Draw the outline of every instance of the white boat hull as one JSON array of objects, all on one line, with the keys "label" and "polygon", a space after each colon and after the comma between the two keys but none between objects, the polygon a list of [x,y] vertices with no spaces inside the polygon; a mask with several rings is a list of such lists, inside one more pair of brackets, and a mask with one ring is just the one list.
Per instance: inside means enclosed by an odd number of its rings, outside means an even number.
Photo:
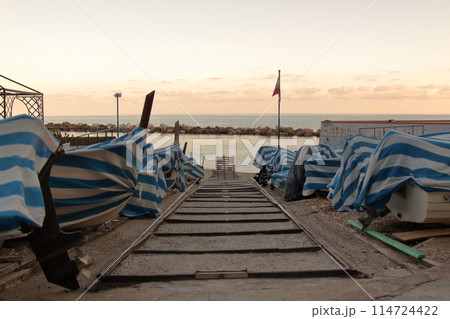
[{"label": "white boat hull", "polygon": [[387,206],[401,221],[421,223],[450,223],[450,192],[427,192],[412,182],[410,182],[400,191],[392,194],[391,198],[387,205]]}]

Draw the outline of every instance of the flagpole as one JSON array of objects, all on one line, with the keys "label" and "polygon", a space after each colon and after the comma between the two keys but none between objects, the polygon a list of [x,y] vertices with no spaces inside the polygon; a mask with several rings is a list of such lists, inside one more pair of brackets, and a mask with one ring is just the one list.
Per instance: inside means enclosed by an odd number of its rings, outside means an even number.
[{"label": "flagpole", "polygon": [[[278,95],[278,149],[280,149],[280,110],[281,92],[281,83],[280,84]],[[280,80],[280,70],[278,70],[278,77]],[[281,82],[281,79],[280,81]]]}]

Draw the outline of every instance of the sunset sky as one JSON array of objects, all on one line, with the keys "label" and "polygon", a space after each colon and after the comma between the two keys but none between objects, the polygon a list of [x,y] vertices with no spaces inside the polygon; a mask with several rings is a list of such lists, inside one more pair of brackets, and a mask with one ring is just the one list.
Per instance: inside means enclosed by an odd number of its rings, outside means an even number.
[{"label": "sunset sky", "polygon": [[[276,97],[272,97],[278,70],[281,70],[282,112],[289,113],[448,113],[450,101],[450,0],[319,0],[315,1],[273,0],[184,1],[178,0],[153,1],[145,0],[45,0],[40,1],[4,0],[1,6],[0,26],[2,33],[0,56],[0,74],[21,82],[44,93],[46,115],[116,114],[114,92],[121,92],[120,109],[122,114],[140,114],[146,93],[156,89],[153,113],[248,113],[277,112]],[[19,101],[14,104],[14,113],[22,113],[25,108]],[[11,84],[0,78],[0,85],[15,88]]]}]

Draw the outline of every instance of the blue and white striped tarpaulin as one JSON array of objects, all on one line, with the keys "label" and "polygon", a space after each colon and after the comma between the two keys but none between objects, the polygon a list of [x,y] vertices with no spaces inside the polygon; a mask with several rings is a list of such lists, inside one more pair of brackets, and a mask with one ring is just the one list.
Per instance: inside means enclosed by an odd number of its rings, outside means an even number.
[{"label": "blue and white striped tarpaulin", "polygon": [[168,189],[177,189],[184,193],[186,186],[186,179],[182,165],[181,157],[182,151],[179,146],[175,145],[172,145],[155,150],[154,153],[155,157],[157,158],[158,168],[163,171]]},{"label": "blue and white striped tarpaulin", "polygon": [[270,184],[273,187],[280,189],[284,189],[286,184],[286,180],[289,172],[290,171],[286,170],[285,171],[277,173],[275,173],[271,175]]},{"label": "blue and white striped tarpaulin", "polygon": [[336,211],[348,211],[359,210],[360,208],[356,203],[357,197],[361,189],[370,156],[380,141],[381,140],[361,135],[356,135],[347,139],[344,146],[340,168],[338,170],[334,178],[329,186],[329,193],[328,197]]},{"label": "blue and white striped tarpaulin", "polygon": [[147,154],[152,154],[153,150],[150,143],[144,150],[143,169],[138,172],[138,176],[135,188],[131,197],[124,208],[122,209],[120,213],[125,216],[130,217],[144,216],[151,217],[156,217],[159,213],[159,207],[167,191],[167,185],[165,180],[163,171],[158,168],[157,160],[156,156]]},{"label": "blue and white striped tarpaulin", "polygon": [[101,143],[68,151],[56,161],[51,172],[50,182],[58,219],[62,228],[81,228],[96,225],[111,219],[123,209],[134,192],[138,178],[138,171],[143,169],[143,165],[145,140],[147,135],[147,130],[139,127],[127,134],[115,139]]},{"label": "blue and white striped tarpaulin", "polygon": [[186,177],[188,181],[191,180],[203,179],[204,177],[204,167],[196,163],[195,158],[191,157],[184,156],[183,161],[183,169]]},{"label": "blue and white striped tarpaulin", "polygon": [[45,215],[45,206],[38,175],[50,156],[58,149],[60,142],[50,134],[41,121],[26,115],[18,115],[0,121],[0,241],[24,235],[20,231],[22,224],[37,228],[41,228]]},{"label": "blue and white striped tarpaulin", "polygon": [[410,180],[427,192],[450,191],[450,140],[443,134],[437,134],[432,136],[422,137],[413,136],[405,133],[394,131],[389,131],[379,143],[372,155],[368,164],[362,186],[355,203],[356,208],[364,204],[378,210],[383,209],[391,197],[391,194],[399,190],[406,185]]},{"label": "blue and white striped tarpaulin", "polygon": [[302,196],[309,196],[313,194],[318,190],[328,192],[328,186],[332,181],[335,175],[339,169],[341,164],[341,158],[325,159],[310,159],[304,163],[305,175],[305,182],[303,186]]},{"label": "blue and white striped tarpaulin", "polygon": [[[144,216],[155,217],[159,214],[159,206],[168,190],[168,188],[177,188],[183,191],[185,189],[186,181],[204,177],[204,172],[203,167],[195,163],[193,159],[188,158],[184,155],[179,147],[174,145],[162,149],[154,150],[152,144],[147,144],[144,148],[143,169],[139,171],[136,186],[130,199],[127,204],[121,212],[122,215],[130,217]],[[181,171],[179,170],[181,164]]]},{"label": "blue and white striped tarpaulin", "polygon": [[301,199],[304,196],[310,196],[317,190],[328,190],[327,186],[332,179],[340,164],[340,155],[328,145],[321,144],[319,145],[303,145],[298,151],[286,179],[285,200],[288,201]]},{"label": "blue and white striped tarpaulin", "polygon": [[163,171],[168,189],[178,189],[183,192],[185,192],[187,180],[193,180],[204,178],[204,170],[202,166],[197,164],[193,158],[186,157],[178,145],[171,145],[155,150],[154,153],[158,162],[159,168]]},{"label": "blue and white striped tarpaulin", "polygon": [[272,187],[284,189],[286,180],[287,174],[293,161],[295,156],[295,152],[284,148],[279,148],[272,146],[262,146],[258,151],[254,159],[253,165],[261,169],[266,165],[267,174],[271,175],[271,179],[270,183]]},{"label": "blue and white striped tarpaulin", "polygon": [[253,165],[260,169],[265,165],[268,174],[272,174],[282,172],[289,169],[293,161],[295,156],[295,152],[284,148],[279,148],[272,146],[261,146],[257,152],[254,159]]},{"label": "blue and white striped tarpaulin", "polygon": [[309,196],[313,194],[318,190],[324,191],[328,191],[328,185],[333,179],[340,166],[342,153],[335,150],[329,145],[325,144],[320,144],[316,146],[312,146],[312,156],[304,162],[305,182],[303,186],[302,195],[305,196]]}]

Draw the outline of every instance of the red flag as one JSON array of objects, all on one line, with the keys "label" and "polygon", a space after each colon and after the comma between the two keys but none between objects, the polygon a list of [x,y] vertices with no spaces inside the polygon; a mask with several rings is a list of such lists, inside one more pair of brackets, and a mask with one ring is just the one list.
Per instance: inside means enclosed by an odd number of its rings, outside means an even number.
[{"label": "red flag", "polygon": [[280,94],[280,73],[279,75],[276,83],[275,89],[274,89],[272,97],[273,96],[279,94]]}]

